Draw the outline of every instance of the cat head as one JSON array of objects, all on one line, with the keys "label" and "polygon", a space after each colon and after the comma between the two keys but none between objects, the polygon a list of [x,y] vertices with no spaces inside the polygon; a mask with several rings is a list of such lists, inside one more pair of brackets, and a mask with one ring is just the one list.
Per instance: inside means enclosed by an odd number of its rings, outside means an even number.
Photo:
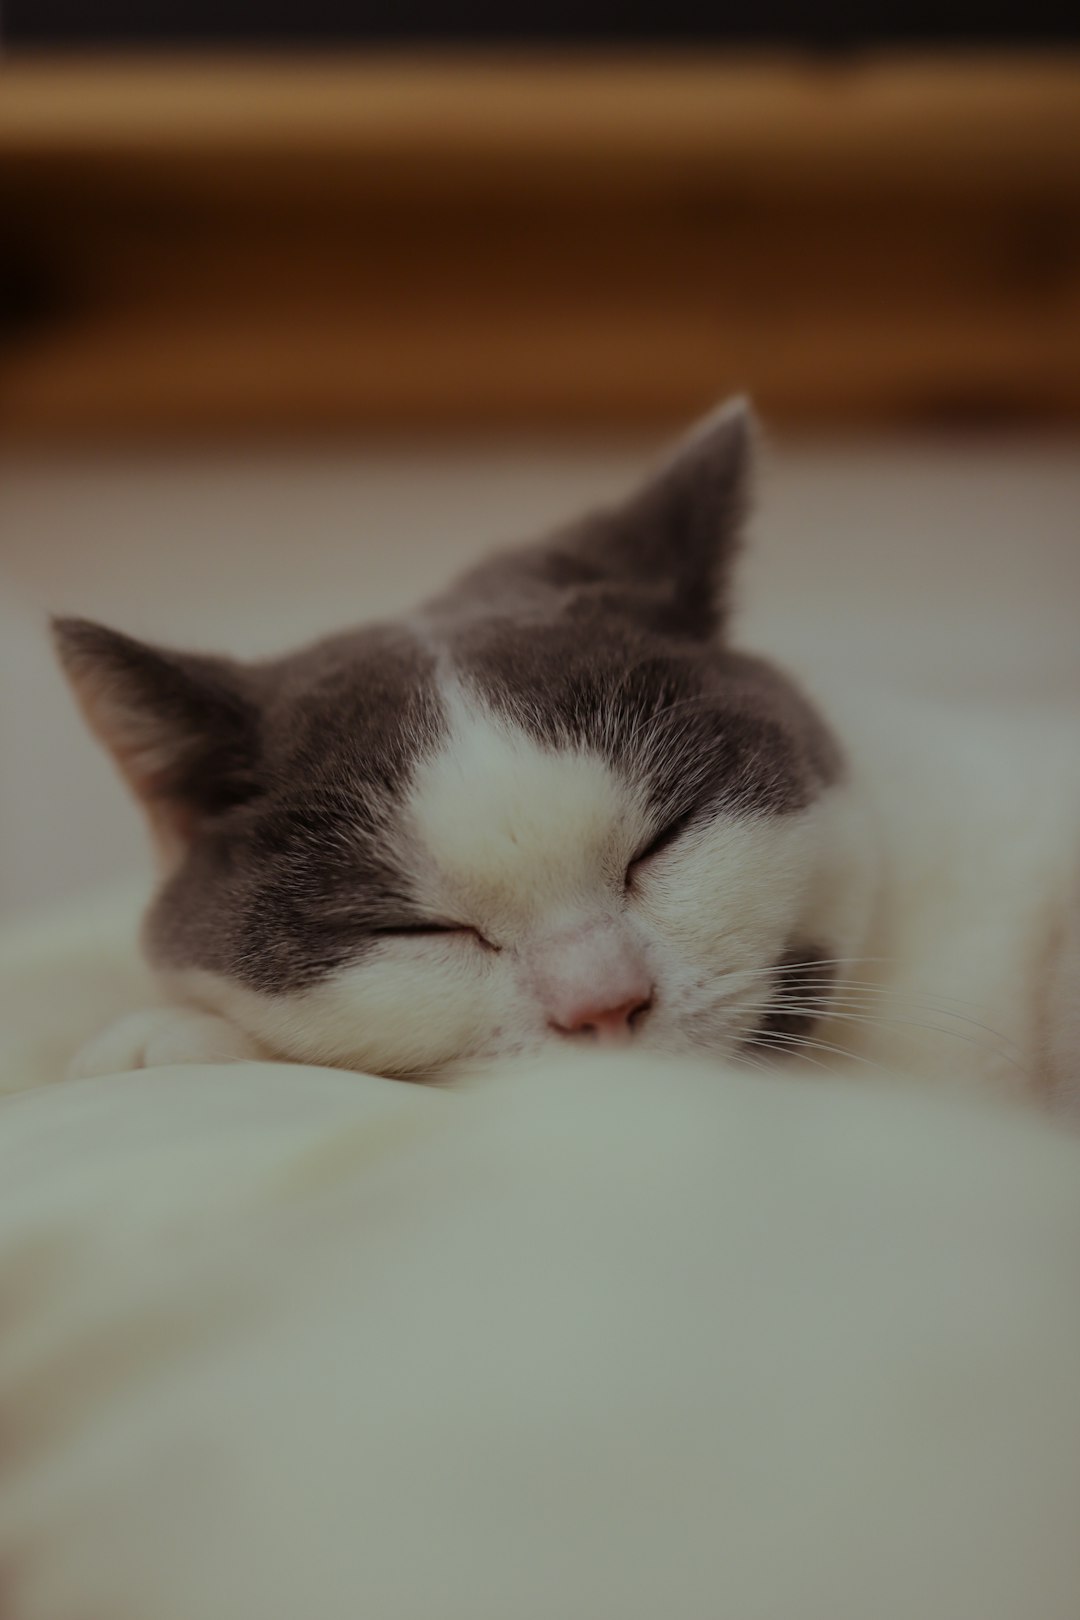
[{"label": "cat head", "polygon": [[223,1012],[282,1056],[423,1078],[552,1041],[624,1038],[664,1049],[736,1050],[765,1030],[783,1039],[784,1017],[810,1021],[827,976],[816,966],[847,952],[861,901],[853,880],[857,819],[840,752],[825,722],[785,674],[727,643],[731,582],[748,496],[754,434],[748,410],[737,401],[705,420],[630,499],[481,565],[406,619],[337,635],[290,656],[252,664],[157,649],[81,619],[55,622],[60,657],[88,719],[145,807],[164,863],[164,879],[145,923],[146,950],[172,989]]}]

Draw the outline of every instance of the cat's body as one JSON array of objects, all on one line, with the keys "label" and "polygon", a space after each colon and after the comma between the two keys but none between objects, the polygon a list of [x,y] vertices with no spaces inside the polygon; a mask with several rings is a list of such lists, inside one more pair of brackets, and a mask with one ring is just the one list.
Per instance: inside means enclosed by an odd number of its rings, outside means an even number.
[{"label": "cat's body", "polygon": [[883,1063],[940,1078],[1064,1093],[1076,1078],[1080,940],[1080,736],[1072,722],[1030,724],[898,707],[847,687],[815,707],[782,671],[729,646],[726,608],[747,484],[750,436],[745,412],[729,408],[706,423],[636,497],[537,544],[496,557],[401,623],[354,632],[261,667],[158,652],[80,621],[58,626],[61,653],[90,717],[148,807],[166,863],[165,884],[147,919],[146,946],[177,1009],[141,1014],[96,1042],[80,1062],[84,1071],[256,1050],[404,1076],[434,1077],[566,1039],[623,1039],[664,1051],[708,1050],[763,1061]]},{"label": "cat's body", "polygon": [[874,827],[876,900],[853,976],[877,987],[861,1006],[838,1003],[836,1014],[873,1015],[874,1022],[861,1026],[835,1017],[815,1033],[871,1061],[932,1080],[1065,1097],[1080,1079],[1080,955],[1080,838],[1080,748],[1073,716],[1005,714],[987,707],[902,698],[880,690],[833,689],[823,682],[814,685],[846,746],[854,788]]}]

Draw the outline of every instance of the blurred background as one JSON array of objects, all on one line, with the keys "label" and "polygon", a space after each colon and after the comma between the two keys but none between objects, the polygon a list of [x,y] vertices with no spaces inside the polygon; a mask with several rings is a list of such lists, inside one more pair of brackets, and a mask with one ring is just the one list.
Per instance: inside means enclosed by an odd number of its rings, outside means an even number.
[{"label": "blurred background", "polygon": [[873,8],[770,0],[735,15],[674,0],[650,14],[605,0],[446,8],[431,0],[363,7],[318,0],[5,0],[0,71],[0,913],[12,913],[138,868],[145,858],[139,819],[77,722],[43,635],[47,611],[81,612],[150,638],[240,653],[264,652],[405,604],[492,543],[526,535],[622,488],[669,434],[731,389],[752,393],[771,432],[754,547],[744,578],[744,634],[810,677],[824,664],[935,700],[1074,705],[1080,695],[1080,28],[1046,4],[983,6],[976,21],[900,0]]}]

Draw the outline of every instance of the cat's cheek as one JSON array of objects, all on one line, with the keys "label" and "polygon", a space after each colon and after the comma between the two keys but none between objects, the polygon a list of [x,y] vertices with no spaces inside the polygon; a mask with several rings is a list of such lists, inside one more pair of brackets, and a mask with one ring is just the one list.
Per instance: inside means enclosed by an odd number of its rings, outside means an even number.
[{"label": "cat's cheek", "polygon": [[675,1018],[715,1005],[718,984],[744,974],[749,992],[756,974],[770,965],[783,951],[794,925],[796,910],[787,901],[766,906],[740,906],[729,885],[713,882],[689,881],[666,884],[639,916],[638,929],[654,971],[657,988],[657,1018],[664,1008]]},{"label": "cat's cheek", "polygon": [[463,954],[468,947],[447,946],[440,951],[394,952],[365,957],[303,991],[284,994],[259,993],[222,976],[197,970],[169,976],[175,989],[182,987],[186,996],[227,1016],[282,1058],[406,1078],[429,1078],[465,1058],[493,1055],[527,1045],[528,1014],[513,976],[497,958],[478,959]]},{"label": "cat's cheek", "polygon": [[820,857],[820,819],[816,810],[782,816],[721,816],[644,877],[634,903],[638,924],[651,942],[688,974],[725,972],[772,960],[801,918]]}]

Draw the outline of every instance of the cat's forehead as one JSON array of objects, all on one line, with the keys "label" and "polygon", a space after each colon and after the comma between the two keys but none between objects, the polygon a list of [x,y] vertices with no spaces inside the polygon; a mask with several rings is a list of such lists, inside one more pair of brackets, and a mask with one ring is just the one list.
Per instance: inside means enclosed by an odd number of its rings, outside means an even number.
[{"label": "cat's forehead", "polygon": [[623,614],[611,612],[601,596],[570,594],[561,612],[540,621],[495,614],[466,621],[447,637],[451,665],[488,708],[549,748],[573,747],[591,750],[608,761],[663,814],[676,814],[699,795],[748,813],[782,814],[804,808],[841,774],[841,758],[830,731],[794,684],[767,662],[712,645],[676,640],[650,631]]},{"label": "cat's forehead", "polygon": [[438,687],[436,650],[400,625],[376,625],[326,639],[277,665],[265,709],[264,745],[281,776],[305,794],[317,783],[351,782],[383,795],[403,792],[416,761],[436,746],[446,726]]},{"label": "cat's forehead", "polygon": [[589,905],[622,869],[650,822],[643,794],[597,752],[569,745],[549,747],[483,703],[476,692],[452,679],[443,690],[446,727],[438,747],[419,763],[411,782],[403,824],[415,839],[418,885],[437,907],[441,898],[464,914],[490,917],[502,912],[506,922],[523,920],[522,914],[573,911]]},{"label": "cat's forehead", "polygon": [[[676,815],[701,797],[749,813],[785,813],[803,808],[840,774],[840,759],[828,729],[792,683],[766,663],[716,647],[682,643],[646,630],[599,595],[572,591],[542,610],[470,612],[435,625],[377,627],[328,641],[289,662],[278,717],[271,713],[268,730],[291,778],[307,791],[316,782],[349,781],[382,803],[404,798],[423,764],[434,757],[467,759],[472,791],[479,794],[498,771],[521,779],[541,768],[588,755],[607,762],[627,788],[661,815]],[[540,748],[527,756],[520,741],[527,736]]]}]

